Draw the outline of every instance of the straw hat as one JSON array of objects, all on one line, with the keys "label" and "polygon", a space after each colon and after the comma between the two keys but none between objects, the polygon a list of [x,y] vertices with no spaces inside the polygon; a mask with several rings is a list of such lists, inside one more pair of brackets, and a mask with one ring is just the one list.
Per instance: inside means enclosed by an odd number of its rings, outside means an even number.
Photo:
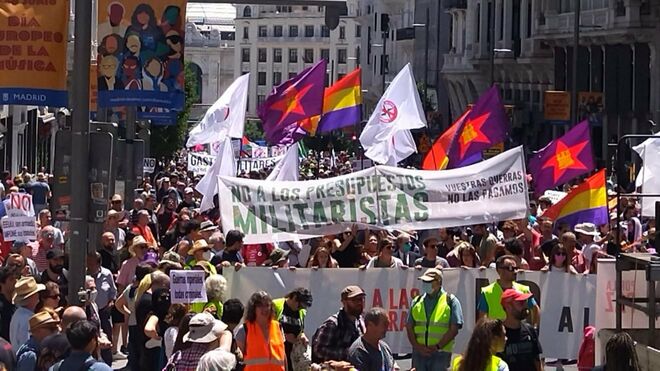
[{"label": "straw hat", "polygon": [[204,239],[200,239],[200,240],[195,241],[192,247],[188,252],[188,255],[194,255],[194,253],[200,250],[209,249],[210,249],[209,245],[207,243]]},{"label": "straw hat", "polygon": [[29,320],[29,328],[31,332],[38,328],[47,326],[51,325],[55,325],[60,323],[60,321],[53,318],[50,313],[46,312],[47,311],[43,311],[33,315]]},{"label": "straw hat", "polygon": [[129,248],[129,253],[134,256],[136,255],[135,251],[134,250],[135,246],[143,245],[148,247],[148,243],[144,237],[140,235],[133,237],[132,243]]},{"label": "straw hat", "polygon": [[19,303],[28,298],[46,289],[44,284],[37,284],[36,280],[32,277],[22,277],[16,282],[15,287],[15,302]]}]

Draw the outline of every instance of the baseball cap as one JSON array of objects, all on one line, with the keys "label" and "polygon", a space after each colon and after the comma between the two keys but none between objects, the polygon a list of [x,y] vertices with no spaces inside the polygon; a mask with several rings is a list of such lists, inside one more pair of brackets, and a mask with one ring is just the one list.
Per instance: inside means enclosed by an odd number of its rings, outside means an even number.
[{"label": "baseball cap", "polygon": [[506,289],[502,294],[500,302],[503,303],[507,301],[523,301],[527,300],[534,295],[530,293],[523,293],[518,291],[514,289]]},{"label": "baseball cap", "polygon": [[112,202],[122,201],[122,199],[121,195],[117,194],[114,194],[111,199]]},{"label": "baseball cap", "polygon": [[189,194],[194,193],[193,189],[190,187],[186,187],[184,190],[184,194]]},{"label": "baseball cap", "polygon": [[435,268],[431,268],[426,270],[426,272],[421,276],[417,278],[425,282],[431,282],[436,280],[440,280],[444,277],[441,271]]},{"label": "baseball cap", "polygon": [[360,296],[366,296],[366,294],[360,287],[355,285],[351,285],[344,288],[341,292],[341,298],[344,299],[352,298]]}]

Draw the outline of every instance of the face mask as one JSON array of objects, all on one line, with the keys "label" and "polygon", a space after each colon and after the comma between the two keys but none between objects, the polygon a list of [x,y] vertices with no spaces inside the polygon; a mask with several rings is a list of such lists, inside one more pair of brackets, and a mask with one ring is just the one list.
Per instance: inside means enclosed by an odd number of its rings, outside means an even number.
[{"label": "face mask", "polygon": [[559,265],[563,265],[564,261],[565,261],[566,257],[565,255],[555,255],[555,262]]},{"label": "face mask", "polygon": [[422,282],[422,291],[426,293],[427,294],[432,294],[434,290],[433,287],[432,282]]},{"label": "face mask", "polygon": [[98,291],[96,290],[93,290],[89,291],[89,301],[91,302],[95,302],[98,295]]},{"label": "face mask", "polygon": [[50,268],[53,272],[58,274],[62,273],[63,269],[63,265],[57,265],[53,266],[50,266]]},{"label": "face mask", "polygon": [[203,260],[208,261],[210,261],[213,257],[213,255],[211,251],[204,251],[202,256]]},{"label": "face mask", "polygon": [[407,253],[408,252],[411,250],[411,243],[408,242],[403,244],[403,251]]}]

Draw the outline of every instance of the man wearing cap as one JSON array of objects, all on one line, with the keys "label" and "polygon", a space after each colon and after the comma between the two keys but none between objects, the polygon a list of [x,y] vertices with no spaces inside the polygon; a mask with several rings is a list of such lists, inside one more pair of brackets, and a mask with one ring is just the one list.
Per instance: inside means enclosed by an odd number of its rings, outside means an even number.
[{"label": "man wearing cap", "polygon": [[407,336],[413,348],[412,358],[414,367],[421,371],[445,370],[449,368],[454,344],[454,340],[463,324],[463,317],[461,304],[455,296],[447,292],[442,288],[443,276],[441,270],[434,268],[430,268],[418,279],[422,281],[422,294],[413,299],[406,326]]},{"label": "man wearing cap", "polygon": [[49,312],[43,311],[33,315],[29,320],[29,330],[31,335],[25,344],[22,344],[17,352],[17,366],[16,371],[34,371],[37,365],[37,358],[41,349],[41,342],[47,337],[59,332],[59,325],[60,321],[53,318]]},{"label": "man wearing cap", "polygon": [[189,209],[198,208],[199,204],[194,200],[194,190],[190,187],[186,187],[184,190],[183,200],[181,201],[177,207],[177,212],[180,212],[184,207]]},{"label": "man wearing cap", "polygon": [[200,223],[200,228],[199,233],[204,240],[208,243],[210,243],[210,238],[213,234],[213,233],[217,231],[218,227],[211,221],[210,220],[206,220]]},{"label": "man wearing cap", "polygon": [[211,251],[211,248],[203,238],[194,242],[193,246],[188,252],[188,256],[193,258],[185,265],[185,269],[193,269],[197,265],[203,264],[209,271],[213,275],[217,274],[216,268],[210,263],[214,255]]},{"label": "man wearing cap", "polygon": [[129,219],[128,212],[124,208],[122,196],[118,194],[114,194],[111,199],[111,210],[117,211],[117,224],[119,228],[126,228],[129,223]]},{"label": "man wearing cap", "polygon": [[309,342],[304,333],[304,326],[307,309],[312,306],[313,298],[311,292],[305,288],[296,288],[284,297],[273,300],[273,308],[275,312],[275,320],[279,321],[285,337],[285,350],[287,357],[288,369],[291,370],[295,369],[292,363],[291,353],[295,344],[300,344],[306,348]]},{"label": "man wearing cap", "polygon": [[61,295],[60,300],[60,305],[66,305],[66,297],[68,293],[68,280],[65,273],[64,264],[65,257],[64,252],[60,249],[56,248],[49,250],[46,256],[48,265],[48,268],[43,271],[40,278],[40,282],[44,284],[48,282],[53,282],[59,285]]},{"label": "man wearing cap", "polygon": [[583,245],[582,252],[585,262],[585,268],[584,273],[588,274],[591,269],[593,257],[597,255],[600,250],[600,246],[595,242],[595,238],[600,237],[597,227],[592,223],[580,223],[575,226],[574,230],[579,242]]},{"label": "man wearing cap", "polygon": [[355,340],[365,333],[365,328],[362,316],[364,308],[366,293],[358,286],[348,286],[341,291],[342,308],[338,313],[334,314],[324,321],[322,325],[317,329],[312,339],[312,357],[314,363],[322,363],[328,361],[347,361],[348,357],[348,350]]},{"label": "man wearing cap", "polygon": [[[485,316],[494,319],[505,320],[506,314],[501,304],[501,299],[503,291],[512,288],[523,293],[530,293],[529,287],[515,282],[519,268],[515,257],[510,255],[503,255],[496,260],[496,268],[499,278],[491,284],[481,289],[481,294],[477,305],[478,315],[478,320]],[[538,328],[540,321],[540,310],[534,298],[530,297],[527,302],[528,307],[531,312],[531,320],[535,328]]]},{"label": "man wearing cap", "polygon": [[527,302],[533,295],[530,293],[524,293],[511,289],[505,289],[501,298],[501,304],[507,314],[504,323],[506,331],[506,343],[504,352],[496,355],[507,363],[510,371],[527,371],[531,370],[540,371],[544,369],[540,357],[542,350],[536,330],[530,324],[525,321],[529,314],[529,310]]},{"label": "man wearing cap", "polygon": [[119,224],[120,214],[115,210],[112,209],[107,212],[106,221],[104,225],[104,232],[109,232],[114,235],[115,245],[115,250],[121,250],[125,246],[126,242],[126,232],[123,228],[119,228]]},{"label": "man wearing cap", "polygon": [[16,282],[14,303],[16,304],[17,310],[13,315],[11,320],[9,332],[10,337],[9,340],[15,353],[18,351],[19,347],[27,341],[29,337],[29,319],[34,315],[34,311],[39,301],[39,297],[38,293],[46,289],[43,284],[37,284],[36,280],[32,277],[23,277]]},{"label": "man wearing cap", "polygon": [[232,335],[227,329],[227,325],[221,321],[214,318],[211,314],[205,312],[194,315],[190,320],[189,325],[189,331],[183,337],[184,343],[192,343],[189,347],[182,351],[180,357],[174,362],[177,370],[195,370],[201,357],[206,353],[214,349],[221,349],[225,351],[230,351],[232,339]]},{"label": "man wearing cap", "polygon": [[137,221],[132,230],[133,234],[137,236],[143,236],[150,248],[158,249],[158,244],[151,230],[148,225],[150,217],[148,211],[144,209],[138,210],[138,216]]}]

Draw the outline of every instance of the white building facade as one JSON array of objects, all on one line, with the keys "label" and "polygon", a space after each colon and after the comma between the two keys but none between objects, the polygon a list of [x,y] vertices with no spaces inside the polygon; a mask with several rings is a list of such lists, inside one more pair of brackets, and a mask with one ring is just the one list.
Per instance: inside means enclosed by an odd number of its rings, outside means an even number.
[{"label": "white building facade", "polygon": [[348,13],[341,17],[337,29],[331,30],[325,26],[324,7],[314,6],[240,5],[236,5],[236,35],[234,59],[234,78],[246,73],[251,73],[248,103],[248,116],[256,116],[257,108],[265,99],[273,87],[294,76],[305,68],[311,66],[322,58],[327,59],[326,85],[333,83],[359,66],[359,41],[362,31],[357,20],[357,2],[349,0]]}]

